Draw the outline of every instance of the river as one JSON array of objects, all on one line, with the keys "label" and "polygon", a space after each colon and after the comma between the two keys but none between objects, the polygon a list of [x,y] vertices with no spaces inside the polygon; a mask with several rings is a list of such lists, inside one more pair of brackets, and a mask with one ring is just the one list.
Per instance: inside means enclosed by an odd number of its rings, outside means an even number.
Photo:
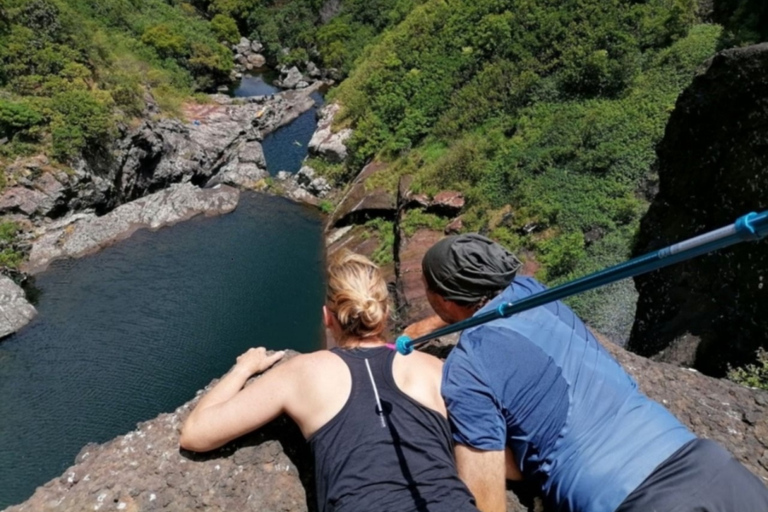
[{"label": "river", "polygon": [[[307,351],[320,347],[324,254],[321,218],[317,212],[278,197],[243,192],[236,212],[215,218],[200,217],[157,232],[140,231],[127,240],[83,259],[54,262],[48,270],[36,277],[38,316],[28,327],[0,343],[0,493],[0,508],[26,500],[38,486],[62,473],[86,443],[104,442],[133,429],[136,423],[173,409],[192,398],[195,392],[226,371],[238,355],[253,345]],[[297,171],[315,124],[313,110],[265,139],[264,144],[268,165],[277,170]]]}]

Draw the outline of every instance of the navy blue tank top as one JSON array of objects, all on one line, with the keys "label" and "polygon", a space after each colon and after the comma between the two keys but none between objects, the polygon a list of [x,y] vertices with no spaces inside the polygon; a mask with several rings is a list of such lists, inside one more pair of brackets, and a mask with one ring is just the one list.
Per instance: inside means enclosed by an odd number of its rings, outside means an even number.
[{"label": "navy blue tank top", "polygon": [[421,405],[398,388],[392,375],[392,365],[396,352],[386,347],[375,348],[331,349],[348,365],[351,375],[351,392],[348,400],[339,413],[308,439],[314,454],[318,504],[321,512],[357,512],[367,510],[408,512],[477,511],[471,494],[458,478],[453,457],[449,422],[437,412]]}]

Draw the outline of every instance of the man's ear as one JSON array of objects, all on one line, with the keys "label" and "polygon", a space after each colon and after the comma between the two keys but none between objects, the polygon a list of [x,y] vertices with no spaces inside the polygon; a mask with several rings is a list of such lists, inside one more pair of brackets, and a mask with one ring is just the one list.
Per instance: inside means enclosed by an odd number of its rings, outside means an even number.
[{"label": "man's ear", "polygon": [[333,325],[333,314],[331,313],[326,305],[324,305],[323,308],[323,323],[326,328],[331,329]]}]

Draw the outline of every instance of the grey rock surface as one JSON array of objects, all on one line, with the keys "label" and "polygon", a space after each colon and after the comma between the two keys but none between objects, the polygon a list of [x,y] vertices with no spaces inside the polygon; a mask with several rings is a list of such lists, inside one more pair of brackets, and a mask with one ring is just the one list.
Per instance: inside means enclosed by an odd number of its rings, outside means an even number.
[{"label": "grey rock surface", "polygon": [[27,301],[23,289],[17,285],[14,281],[4,275],[0,275],[0,339],[17,331],[23,327],[33,319],[37,313],[36,309]]},{"label": "grey rock surface", "polygon": [[[315,511],[312,461],[306,443],[295,425],[285,418],[280,418],[262,429],[209,454],[197,455],[178,449],[179,430],[187,415],[199,399],[199,395],[174,411],[138,425],[136,430],[102,445],[87,445],[78,456],[74,464],[59,477],[38,488],[33,496],[23,504],[8,508],[6,512],[109,510],[146,511],[181,511],[201,509],[217,512],[239,510],[268,511]],[[768,483],[768,393],[740,387],[732,383],[707,377],[697,372],[651,361],[603,341],[606,347],[638,382],[644,392],[667,407],[697,434],[721,443],[762,480]],[[531,512],[544,510],[534,488],[525,483],[512,486],[508,496],[508,512]],[[448,355],[456,340],[456,336],[431,343],[425,350],[441,357]]]},{"label": "grey rock surface", "polygon": [[281,70],[281,76],[278,82],[278,86],[288,89],[292,89],[296,88],[299,83],[303,81],[303,76],[297,67],[293,66],[293,67],[286,69]]},{"label": "grey rock surface", "polygon": [[263,68],[266,64],[266,58],[262,55],[257,53],[253,53],[247,57],[247,63],[251,65],[254,68]]},{"label": "grey rock surface", "polygon": [[297,183],[309,193],[317,197],[324,197],[331,191],[332,187],[324,177],[316,175],[316,171],[311,167],[303,165],[296,175]]},{"label": "grey rock surface", "polygon": [[48,196],[37,190],[18,186],[7,189],[0,198],[0,214],[11,213],[21,213],[30,216],[42,210],[44,203],[48,200]]},{"label": "grey rock surface", "polygon": [[266,161],[261,143],[254,139],[245,139],[229,150],[234,155],[224,157],[227,162],[207,183],[206,188],[219,184],[226,184],[245,189],[257,190],[265,187],[265,179],[270,175],[266,169]]},{"label": "grey rock surface", "polygon": [[83,256],[129,236],[139,229],[146,228],[155,230],[190,218],[198,214],[215,215],[229,212],[235,209],[239,198],[239,192],[231,187],[223,186],[212,189],[201,189],[189,183],[173,185],[164,190],[122,205],[104,216],[98,217],[93,214],[76,214],[65,218],[48,227],[41,236],[32,243],[29,260],[22,269],[33,274],[45,269],[49,263],[57,259]]},{"label": "grey rock surface", "polygon": [[337,132],[333,132],[332,127],[333,120],[340,109],[340,105],[333,103],[322,108],[319,113],[320,116],[317,127],[309,143],[308,147],[311,154],[321,156],[331,162],[343,162],[347,157],[348,151],[345,144],[352,134],[352,129],[343,129]]}]

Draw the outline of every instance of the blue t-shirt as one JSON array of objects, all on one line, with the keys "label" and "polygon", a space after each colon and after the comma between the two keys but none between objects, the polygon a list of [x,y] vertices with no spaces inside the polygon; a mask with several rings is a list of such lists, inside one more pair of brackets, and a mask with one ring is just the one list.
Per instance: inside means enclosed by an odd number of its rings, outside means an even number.
[{"label": "blue t-shirt", "polygon": [[[664,408],[641,393],[633,380],[597,341],[584,324],[567,306],[558,301],[503,319],[496,320],[464,331],[457,346],[448,357],[444,369],[442,388],[457,443],[483,450],[501,450],[509,445],[524,477],[537,482],[555,510],[575,512],[613,512],[622,502],[658,465],[695,436]],[[504,302],[515,302],[546,288],[532,278],[520,277],[479,312],[485,312]]]}]

